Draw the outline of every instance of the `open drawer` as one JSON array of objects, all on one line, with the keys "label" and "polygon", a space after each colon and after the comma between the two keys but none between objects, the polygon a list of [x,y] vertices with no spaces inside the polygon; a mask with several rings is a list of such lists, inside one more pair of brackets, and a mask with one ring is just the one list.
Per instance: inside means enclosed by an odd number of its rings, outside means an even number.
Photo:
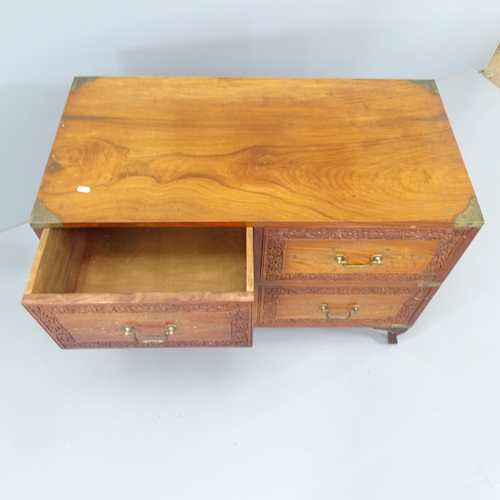
[{"label": "open drawer", "polygon": [[252,341],[251,309],[254,295],[253,252],[253,228],[183,227],[161,228],[115,228],[44,229],[22,303],[25,307],[62,348],[117,347],[141,347],[250,346]]}]

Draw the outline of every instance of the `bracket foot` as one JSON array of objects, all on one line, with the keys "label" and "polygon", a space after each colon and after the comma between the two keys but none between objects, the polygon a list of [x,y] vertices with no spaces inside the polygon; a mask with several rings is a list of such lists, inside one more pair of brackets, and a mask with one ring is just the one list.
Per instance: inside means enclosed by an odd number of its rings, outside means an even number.
[{"label": "bracket foot", "polygon": [[397,344],[398,342],[397,336],[404,333],[409,329],[407,328],[393,328],[388,330],[388,343],[391,344]]}]

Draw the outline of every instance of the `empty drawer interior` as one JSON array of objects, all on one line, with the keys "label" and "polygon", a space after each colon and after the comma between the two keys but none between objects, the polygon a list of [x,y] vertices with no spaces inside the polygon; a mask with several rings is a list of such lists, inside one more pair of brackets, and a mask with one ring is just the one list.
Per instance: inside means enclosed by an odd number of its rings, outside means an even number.
[{"label": "empty drawer interior", "polygon": [[196,228],[177,227],[173,228],[100,228],[44,229],[40,244],[38,268],[35,262],[32,293],[119,293],[176,292],[244,292],[253,287],[253,274],[249,268],[252,259],[251,230],[243,227],[231,228]]}]

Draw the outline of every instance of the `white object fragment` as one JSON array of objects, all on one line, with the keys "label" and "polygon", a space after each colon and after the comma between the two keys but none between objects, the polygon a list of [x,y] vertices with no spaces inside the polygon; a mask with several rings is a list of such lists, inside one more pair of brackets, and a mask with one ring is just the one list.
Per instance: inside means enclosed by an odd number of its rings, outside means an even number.
[{"label": "white object fragment", "polygon": [[86,186],[78,186],[77,189],[78,192],[85,193],[89,193],[91,189],[90,187]]}]

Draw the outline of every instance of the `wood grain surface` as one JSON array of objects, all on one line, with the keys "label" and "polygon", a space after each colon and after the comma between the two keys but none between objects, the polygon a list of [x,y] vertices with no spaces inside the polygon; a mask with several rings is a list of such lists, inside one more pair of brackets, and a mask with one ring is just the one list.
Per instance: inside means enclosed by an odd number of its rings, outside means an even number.
[{"label": "wood grain surface", "polygon": [[246,227],[246,271],[245,269],[246,276],[246,290],[250,292],[254,291],[255,276],[254,261],[254,230],[250,227]]},{"label": "wood grain surface", "polygon": [[25,294],[55,293],[69,293],[74,291],[79,277],[80,268],[84,253],[88,234],[88,230],[68,230],[47,228],[43,230],[26,289]]},{"label": "wood grain surface", "polygon": [[[246,237],[245,228],[102,228],[90,229],[87,243],[75,289],[75,293],[122,293],[145,292],[232,292],[247,290],[246,261]],[[249,255],[253,256],[251,247]]]},{"label": "wood grain surface", "polygon": [[280,295],[277,301],[275,318],[278,320],[291,319],[325,319],[325,313],[320,310],[319,306],[322,304],[328,305],[332,315],[341,315],[345,316],[349,310],[354,305],[360,306],[358,314],[353,314],[348,321],[355,323],[355,322],[369,319],[381,319],[394,317],[407,299],[406,295],[367,295],[357,294],[340,296],[333,294],[302,294],[298,295]]},{"label": "wood grain surface", "polygon": [[174,293],[184,294],[196,301],[195,294],[207,301],[207,294],[223,294],[227,297],[253,296],[254,281],[252,228],[191,228],[82,228],[64,229],[44,228],[26,290],[26,295],[77,294],[96,296],[107,296],[109,301],[112,294],[146,294],[163,293],[166,300]]},{"label": "wood grain surface", "polygon": [[[330,273],[335,274],[348,274],[365,273],[369,274],[386,273],[422,273],[435,253],[440,243],[438,240],[417,241],[413,240],[320,240],[307,240],[291,239],[286,242],[285,246],[283,264],[283,272],[289,274],[301,273],[308,274]],[[348,265],[363,265],[371,262],[371,257],[378,254],[384,256],[381,265],[374,264],[369,267],[353,268],[344,267],[336,262],[334,257],[339,254],[343,254]]]},{"label": "wood grain surface", "polygon": [[[305,326],[326,327],[339,326],[343,327],[358,326],[387,329],[396,326],[407,328],[412,323],[411,319],[429,293],[433,289],[429,288],[389,284],[382,286],[367,286],[354,284],[343,286],[305,286],[301,285],[284,287],[262,286],[260,290],[261,297],[259,307],[258,326]],[[320,304],[326,304],[330,310],[330,315],[346,317],[351,307],[355,305],[359,306],[359,312],[346,319],[337,318],[329,319],[320,308]]]},{"label": "wood grain surface", "polygon": [[[390,228],[382,227],[341,227],[265,228],[264,232],[262,265],[261,276],[267,282],[286,281],[290,282],[305,281],[314,282],[339,281],[420,282],[443,281],[438,279],[451,261],[456,262],[454,255],[461,242],[473,229],[469,228],[440,229],[434,228]],[[370,267],[349,269],[344,268],[335,261],[335,254],[343,254],[347,262],[353,264],[369,262],[372,255],[380,253],[384,257],[381,265],[374,265]]]},{"label": "wood grain surface", "polygon": [[275,223],[380,223],[425,221],[450,226],[475,196],[439,96],[425,85],[407,80],[264,79],[104,77],[88,81],[80,80],[69,95],[38,194],[37,207],[31,219],[32,226],[151,225],[188,224],[211,225],[263,225]]}]

